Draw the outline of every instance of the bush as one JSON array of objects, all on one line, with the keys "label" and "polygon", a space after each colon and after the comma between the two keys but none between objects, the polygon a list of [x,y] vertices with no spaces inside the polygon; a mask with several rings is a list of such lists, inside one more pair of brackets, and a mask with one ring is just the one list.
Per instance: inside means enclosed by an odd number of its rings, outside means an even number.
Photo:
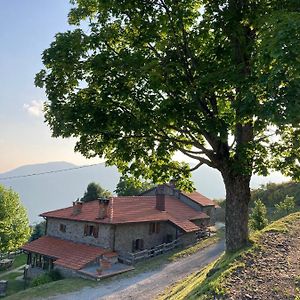
[{"label": "bush", "polygon": [[256,200],[254,203],[254,207],[250,216],[249,223],[251,229],[256,230],[260,230],[264,228],[268,223],[267,215],[267,211],[266,207],[261,200]]},{"label": "bush", "polygon": [[50,277],[53,281],[61,280],[63,278],[60,272],[59,271],[54,269],[55,270],[52,270],[49,272],[48,273]]},{"label": "bush", "polygon": [[281,202],[275,205],[275,215],[277,218],[281,218],[293,212],[295,212],[296,208],[296,203],[294,197],[292,197],[286,196],[284,200]]},{"label": "bush", "polygon": [[46,273],[47,274],[43,274],[35,278],[31,281],[31,286],[34,287],[45,284],[49,282],[53,281],[51,277]]},{"label": "bush", "polygon": [[45,273],[35,278],[31,281],[31,286],[34,287],[45,284],[50,282],[55,281],[62,279],[62,276],[58,270],[52,270],[52,271]]}]

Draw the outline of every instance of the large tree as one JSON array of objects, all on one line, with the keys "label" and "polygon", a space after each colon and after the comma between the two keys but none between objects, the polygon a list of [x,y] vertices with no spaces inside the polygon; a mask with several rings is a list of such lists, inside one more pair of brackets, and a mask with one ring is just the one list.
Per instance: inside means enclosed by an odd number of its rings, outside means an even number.
[{"label": "large tree", "polygon": [[[266,174],[270,168],[276,168],[299,179],[299,130],[300,23],[299,8],[296,0],[202,0],[117,0],[71,0],[73,5],[69,15],[69,23],[78,27],[73,30],[57,34],[55,40],[43,54],[44,69],[36,76],[36,85],[46,88],[48,99],[46,106],[46,120],[52,130],[53,136],[72,137],[79,138],[75,149],[87,157],[104,156],[110,165],[116,164],[122,172],[151,179],[155,182],[163,182],[175,177],[182,188],[190,187],[184,179],[188,178],[191,171],[205,164],[220,171],[223,177],[226,189],[226,244],[229,251],[238,249],[248,243],[248,206],[250,198],[249,182],[253,173]],[[177,150],[198,162],[191,170],[188,165],[173,161],[173,155]]]},{"label": "large tree", "polygon": [[16,250],[22,246],[27,242],[30,236],[30,230],[29,223],[26,210],[22,205],[19,198],[18,194],[13,191],[13,190],[5,188],[4,186],[0,185],[0,253],[3,252],[4,253]]},{"label": "large tree", "polygon": [[80,200],[80,201],[85,202],[87,202],[95,200],[99,198],[107,198],[111,196],[111,193],[103,188],[98,184],[94,182],[92,182],[88,184],[87,189],[84,194],[84,195]]},{"label": "large tree", "polygon": [[154,187],[155,186],[151,183],[137,179],[136,177],[128,176],[121,176],[119,181],[114,192],[116,192],[118,196],[135,196],[140,194],[145,191]]}]

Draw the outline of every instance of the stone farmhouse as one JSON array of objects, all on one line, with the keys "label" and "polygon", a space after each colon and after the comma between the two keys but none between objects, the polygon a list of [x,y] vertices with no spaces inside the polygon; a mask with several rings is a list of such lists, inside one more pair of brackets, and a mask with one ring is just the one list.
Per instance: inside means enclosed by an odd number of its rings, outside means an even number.
[{"label": "stone farmhouse", "polygon": [[108,199],[98,199],[85,203],[73,202],[73,206],[43,213],[40,215],[46,219],[46,231],[44,236],[23,246],[23,250],[28,254],[27,264],[33,268],[37,267],[50,270],[56,267],[64,276],[78,276],[90,267],[96,265],[100,262],[108,262],[108,269],[118,262],[118,256],[153,248],[158,245],[178,240],[184,245],[192,244],[196,241],[198,232],[204,231],[208,225],[214,225],[216,205],[213,201],[196,192],[190,193],[181,192],[170,184],[164,184],[147,191],[139,196],[112,197]]}]

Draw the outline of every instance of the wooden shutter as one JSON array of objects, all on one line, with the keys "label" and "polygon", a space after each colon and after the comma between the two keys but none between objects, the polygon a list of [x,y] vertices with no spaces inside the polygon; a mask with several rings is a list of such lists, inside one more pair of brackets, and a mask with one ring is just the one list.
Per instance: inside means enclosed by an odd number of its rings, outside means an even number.
[{"label": "wooden shutter", "polygon": [[88,234],[88,226],[86,223],[84,226],[84,236],[87,236]]},{"label": "wooden shutter", "polygon": [[93,235],[96,239],[98,237],[99,229],[99,225],[95,225],[97,226],[93,226]]},{"label": "wooden shutter", "polygon": [[160,232],[160,223],[156,223],[156,229],[155,227],[156,231],[155,229],[156,233],[158,233]]},{"label": "wooden shutter", "polygon": [[140,244],[139,247],[140,245],[139,249],[141,250],[144,250],[144,240],[142,239],[140,239]]}]

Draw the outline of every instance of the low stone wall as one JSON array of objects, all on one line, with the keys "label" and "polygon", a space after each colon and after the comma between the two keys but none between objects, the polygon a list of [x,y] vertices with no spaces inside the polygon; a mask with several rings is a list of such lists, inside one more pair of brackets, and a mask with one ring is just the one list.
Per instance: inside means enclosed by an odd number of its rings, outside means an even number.
[{"label": "low stone wall", "polygon": [[54,270],[58,270],[62,276],[67,278],[74,277],[81,277],[79,273],[75,270],[74,270],[60,266],[56,266],[55,265]]}]

